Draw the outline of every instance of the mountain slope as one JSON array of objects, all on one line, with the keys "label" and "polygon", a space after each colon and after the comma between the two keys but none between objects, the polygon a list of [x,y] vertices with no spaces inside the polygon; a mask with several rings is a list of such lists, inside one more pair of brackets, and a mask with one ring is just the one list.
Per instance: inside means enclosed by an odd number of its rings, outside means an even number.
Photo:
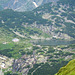
[{"label": "mountain slope", "polygon": [[[23,13],[19,12],[14,12],[14,11],[9,9],[8,11],[8,9],[0,12],[0,16],[1,16],[0,20],[1,26],[7,26],[9,28],[14,30],[15,31],[20,32],[23,36],[25,31],[26,35],[28,35],[29,38],[31,33],[33,36],[34,34],[43,35],[45,33],[52,37],[52,38],[61,39],[59,38],[64,39],[69,39],[67,40],[72,39],[74,39],[75,37],[75,10],[74,10],[75,8],[69,7],[68,5],[68,7],[61,4],[59,5],[54,5],[53,3],[50,3],[43,5],[39,7],[32,11],[26,12],[21,12]],[[41,31],[41,33],[33,30],[36,28],[38,29],[36,30],[40,29]],[[28,28],[33,28],[29,30],[28,29]],[[32,33],[30,32],[31,30],[32,32]],[[22,30],[24,31],[21,31]]]},{"label": "mountain slope", "polygon": [[[17,35],[18,32],[19,36],[21,36],[21,37],[23,36],[23,37],[26,37],[27,38],[27,37],[30,37],[32,35],[44,36],[46,33],[43,32],[43,31],[35,27],[34,28],[30,27],[31,24],[33,24],[36,21],[39,22],[40,20],[44,21],[44,19],[41,18],[40,16],[37,17],[37,16],[35,16],[33,12],[24,12],[24,13],[15,12],[13,10],[8,9],[0,12],[0,27],[7,28]],[[29,25],[25,27],[25,25]],[[9,13],[11,13],[9,14]],[[5,14],[7,14],[5,15]],[[39,18],[37,19],[37,18]],[[21,35],[23,35],[21,36]],[[11,15],[10,15],[11,14]]]},{"label": "mountain slope", "polygon": [[66,66],[61,68],[56,75],[75,75],[75,59],[73,60],[71,60]]},{"label": "mountain slope", "polygon": [[[20,12],[25,11],[29,11],[39,6],[49,2],[52,2],[53,0],[4,0],[0,0],[0,4],[3,9],[5,9],[9,8],[17,11],[22,11]],[[58,0],[54,0],[55,1],[56,1]]]},{"label": "mountain slope", "polygon": [[[12,70],[14,72],[23,73],[24,75],[27,74],[31,75],[32,74],[36,75],[36,74],[40,73],[40,75],[49,75],[51,71],[51,75],[54,75],[60,67],[65,65],[67,62],[64,61],[69,61],[71,59],[75,58],[75,44],[69,45],[58,45],[57,42],[58,44],[57,40],[58,41],[61,43],[64,43],[64,41],[66,42],[68,40],[74,40],[75,38],[75,7],[72,8],[71,6],[66,4],[63,2],[64,4],[65,5],[61,4],[58,5],[54,3],[48,3],[43,5],[39,7],[38,7],[32,11],[22,12],[13,11],[12,9],[8,9],[1,11],[0,12],[0,54],[3,55],[4,55],[10,58],[14,58],[13,64],[12,67],[13,67]],[[46,41],[43,42],[49,41],[47,42],[52,43],[48,40],[54,40],[54,43],[56,43],[56,45],[52,46],[48,45],[49,46],[37,45],[34,43],[38,41],[38,38],[41,43],[42,39]],[[18,39],[18,41],[12,41],[16,39]],[[37,6],[37,5],[34,1],[35,6]],[[32,44],[32,41],[36,41],[34,42]],[[63,39],[61,42],[59,40],[60,40]],[[45,68],[49,67],[48,68],[48,69]],[[54,72],[53,70],[54,68]]]},{"label": "mountain slope", "polygon": [[[54,27],[53,32],[56,32],[56,33],[60,32],[60,35],[61,33],[65,33],[68,34],[69,36],[71,36],[71,37],[75,37],[75,34],[73,32],[75,32],[75,10],[74,9],[75,9],[75,7],[72,8],[72,7],[70,7],[70,5],[67,7],[67,5],[62,5],[62,4],[59,4],[59,5],[54,5],[50,3],[44,5],[44,6],[38,7],[37,9],[34,10],[37,14],[42,15],[42,18],[48,20],[47,22],[49,22],[49,24],[45,25],[49,27],[51,25]],[[50,30],[48,32],[51,32]],[[58,35],[58,34],[55,34]],[[64,3],[64,2],[63,2]],[[51,23],[50,23],[51,22]],[[49,25],[49,26],[48,25]],[[74,26],[74,27],[73,26]],[[51,28],[51,27],[50,27]],[[65,36],[65,35],[64,36]]]},{"label": "mountain slope", "polygon": [[60,3],[64,5],[67,4],[65,5],[69,5],[73,7],[74,5],[75,7],[75,1],[73,0],[60,0],[58,1],[59,5]]}]

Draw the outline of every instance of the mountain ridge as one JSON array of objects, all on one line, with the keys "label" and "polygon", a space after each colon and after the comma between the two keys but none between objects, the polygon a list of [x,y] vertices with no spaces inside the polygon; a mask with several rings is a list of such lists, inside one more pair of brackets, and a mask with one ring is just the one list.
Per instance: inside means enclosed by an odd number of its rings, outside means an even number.
[{"label": "mountain ridge", "polygon": [[[34,9],[39,6],[49,2],[52,2],[53,0],[4,0],[5,1],[0,1],[0,4],[3,9],[8,9],[6,8],[12,9],[16,11],[20,11],[20,12],[33,10]],[[54,0],[55,1],[56,1],[58,0]]]}]

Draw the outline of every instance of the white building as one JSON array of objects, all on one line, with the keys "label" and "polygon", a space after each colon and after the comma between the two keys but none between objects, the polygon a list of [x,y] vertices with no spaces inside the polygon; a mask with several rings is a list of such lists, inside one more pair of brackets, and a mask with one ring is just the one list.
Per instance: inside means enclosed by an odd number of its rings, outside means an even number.
[{"label": "white building", "polygon": [[19,39],[17,38],[15,38],[11,41],[15,42],[19,42]]}]

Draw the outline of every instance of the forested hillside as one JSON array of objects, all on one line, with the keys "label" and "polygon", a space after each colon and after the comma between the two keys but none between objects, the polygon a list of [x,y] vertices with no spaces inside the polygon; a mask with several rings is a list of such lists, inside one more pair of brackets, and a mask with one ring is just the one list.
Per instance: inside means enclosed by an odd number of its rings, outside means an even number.
[{"label": "forested hillside", "polygon": [[4,26],[3,25],[8,27],[9,28],[15,28],[16,31],[16,28],[14,27],[20,28],[18,27],[23,27],[24,30],[24,26],[27,27],[39,28],[40,30],[52,36],[53,38],[53,36],[58,39],[58,38],[67,39],[67,38],[70,39],[75,38],[75,32],[74,34],[75,30],[75,13],[74,8],[68,7],[63,5],[59,5],[59,7],[57,4],[57,7],[51,3],[47,3],[49,4],[46,4],[42,6],[41,6],[34,10],[29,12],[21,12],[23,13],[19,12],[16,12],[12,10],[9,9],[1,11],[0,13],[1,17],[1,24],[4,24],[0,26]]}]

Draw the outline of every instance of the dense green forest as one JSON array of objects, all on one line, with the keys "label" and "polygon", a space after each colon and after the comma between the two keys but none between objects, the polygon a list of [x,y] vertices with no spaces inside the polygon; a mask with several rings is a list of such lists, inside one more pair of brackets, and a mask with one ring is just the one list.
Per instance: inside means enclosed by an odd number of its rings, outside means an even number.
[{"label": "dense green forest", "polygon": [[45,63],[39,64],[35,64],[33,68],[29,71],[28,75],[32,75],[31,74],[37,67],[42,66],[36,70],[33,74],[34,75],[54,75],[60,68],[60,67],[64,66],[69,62],[67,61],[61,61],[63,62],[49,64],[47,63],[43,64]]}]

